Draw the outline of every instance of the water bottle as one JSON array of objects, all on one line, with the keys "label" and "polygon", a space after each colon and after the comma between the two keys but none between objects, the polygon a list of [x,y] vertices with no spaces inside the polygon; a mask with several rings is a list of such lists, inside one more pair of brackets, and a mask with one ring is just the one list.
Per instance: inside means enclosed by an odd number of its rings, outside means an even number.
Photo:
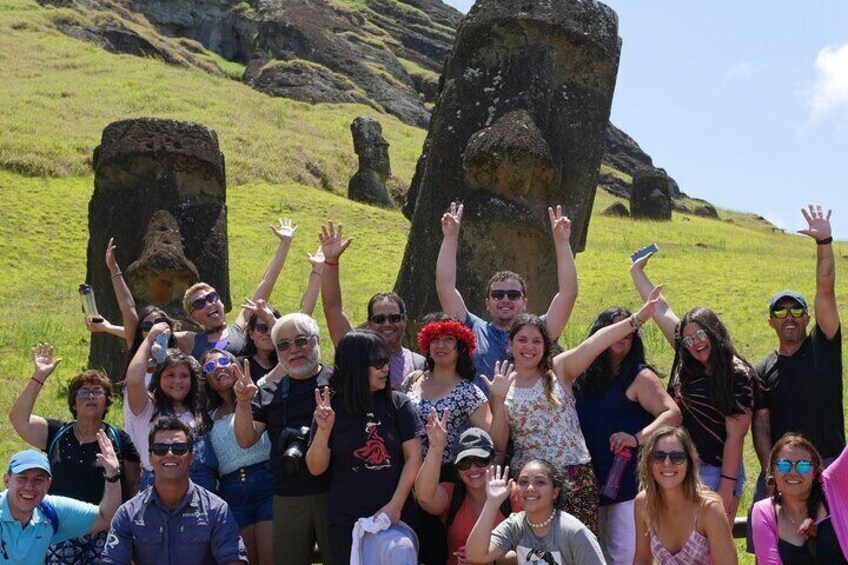
[{"label": "water bottle", "polygon": [[623,475],[627,466],[633,455],[631,448],[626,447],[615,453],[611,468],[604,484],[600,491],[600,494],[610,499],[615,499],[618,493]]},{"label": "water bottle", "polygon": [[96,305],[93,288],[89,285],[84,283],[79,285],[79,293],[80,293],[83,310],[86,315],[90,317],[93,323],[101,323],[105,320],[99,315]]},{"label": "water bottle", "polygon": [[154,337],[154,342],[151,347],[151,353],[157,365],[163,363],[167,358],[167,353],[168,343],[170,335],[170,331],[166,331]]}]

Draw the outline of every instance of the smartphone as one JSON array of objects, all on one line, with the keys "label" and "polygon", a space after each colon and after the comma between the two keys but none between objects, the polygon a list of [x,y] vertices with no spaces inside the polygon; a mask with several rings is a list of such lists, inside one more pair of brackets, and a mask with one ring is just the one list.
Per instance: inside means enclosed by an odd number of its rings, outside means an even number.
[{"label": "smartphone", "polygon": [[633,263],[649,254],[658,252],[658,247],[656,243],[652,243],[652,244],[646,247],[640,249],[631,255],[630,259],[632,263]]}]

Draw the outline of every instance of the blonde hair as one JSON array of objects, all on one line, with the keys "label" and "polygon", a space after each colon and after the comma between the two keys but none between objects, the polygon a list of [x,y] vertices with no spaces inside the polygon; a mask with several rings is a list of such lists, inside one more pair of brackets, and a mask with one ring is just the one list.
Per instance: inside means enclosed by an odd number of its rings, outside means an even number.
[{"label": "blonde hair", "polygon": [[199,290],[212,291],[216,291],[212,286],[204,282],[200,282],[193,285],[186,290],[183,297],[182,305],[186,313],[190,316],[193,311],[191,306],[191,302],[189,297]]}]

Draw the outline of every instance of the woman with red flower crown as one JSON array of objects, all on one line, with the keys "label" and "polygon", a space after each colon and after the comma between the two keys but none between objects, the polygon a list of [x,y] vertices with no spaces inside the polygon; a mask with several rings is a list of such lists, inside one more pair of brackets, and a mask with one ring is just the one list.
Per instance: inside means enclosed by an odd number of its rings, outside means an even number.
[{"label": "woman with red flower crown", "polygon": [[353,527],[358,519],[385,514],[393,524],[401,520],[416,528],[419,522],[416,508],[410,494],[422,461],[421,444],[424,428],[415,408],[406,396],[392,390],[389,381],[389,354],[381,338],[372,330],[354,330],[343,336],[336,347],[334,372],[331,379],[332,397],[329,390],[316,391],[316,407],[314,418],[312,440],[305,459],[309,472],[317,476],[332,468],[332,476],[328,502],[327,518],[333,565],[347,565],[350,560]]}]

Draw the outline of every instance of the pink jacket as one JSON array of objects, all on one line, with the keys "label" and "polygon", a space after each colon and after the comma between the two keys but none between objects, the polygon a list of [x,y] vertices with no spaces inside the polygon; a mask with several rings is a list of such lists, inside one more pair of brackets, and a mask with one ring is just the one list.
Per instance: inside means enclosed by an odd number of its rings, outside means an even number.
[{"label": "pink jacket", "polygon": [[[822,473],[822,484],[831,518],[831,522],[840,545],[843,555],[848,556],[848,447],[846,447],[837,459]],[[776,514],[770,497],[756,503],[753,508],[752,519],[753,537],[757,561],[758,565],[781,565],[778,549],[778,532]]]}]

